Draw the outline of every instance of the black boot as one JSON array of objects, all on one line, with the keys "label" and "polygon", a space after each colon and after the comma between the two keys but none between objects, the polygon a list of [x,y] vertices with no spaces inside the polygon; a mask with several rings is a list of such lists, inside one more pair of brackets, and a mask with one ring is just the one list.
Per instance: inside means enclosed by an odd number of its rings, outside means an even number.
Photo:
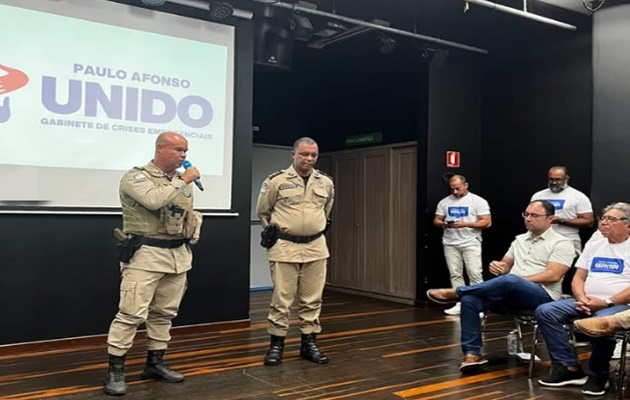
[{"label": "black boot", "polygon": [[156,379],[171,383],[178,383],[184,381],[184,375],[172,370],[163,362],[164,350],[148,350],[147,359],[145,367],[141,374],[141,379]]},{"label": "black boot", "polygon": [[108,395],[125,395],[127,392],[127,387],[125,383],[124,369],[125,355],[121,356],[117,356],[109,354],[109,363],[104,382],[104,392]]},{"label": "black boot", "polygon": [[279,365],[282,361],[284,345],[285,338],[279,336],[271,335],[270,340],[270,347],[264,359],[264,364],[267,366],[275,366]]},{"label": "black boot", "polygon": [[312,333],[313,334],[301,334],[301,341],[300,356],[305,359],[313,362],[317,364],[327,364],[329,361],[322,351],[318,348],[316,338],[316,334]]}]

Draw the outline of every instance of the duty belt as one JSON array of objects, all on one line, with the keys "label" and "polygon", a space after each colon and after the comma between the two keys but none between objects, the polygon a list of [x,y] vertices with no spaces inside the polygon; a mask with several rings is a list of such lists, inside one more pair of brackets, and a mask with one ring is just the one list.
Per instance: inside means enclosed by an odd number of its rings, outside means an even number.
[{"label": "duty belt", "polygon": [[321,236],[322,236],[323,232],[321,232],[311,236],[296,236],[281,232],[278,232],[277,235],[278,238],[281,239],[293,242],[293,243],[304,244],[308,243],[313,241]]},{"label": "duty belt", "polygon": [[153,247],[163,248],[170,249],[177,248],[185,244],[189,243],[189,239],[175,239],[171,240],[167,239],[160,239],[150,238],[141,236],[137,236],[141,244]]}]

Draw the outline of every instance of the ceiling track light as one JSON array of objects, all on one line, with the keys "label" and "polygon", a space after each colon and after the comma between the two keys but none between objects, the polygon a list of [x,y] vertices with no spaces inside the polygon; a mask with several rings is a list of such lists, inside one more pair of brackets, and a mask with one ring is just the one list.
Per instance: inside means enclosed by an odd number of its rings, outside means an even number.
[{"label": "ceiling track light", "polygon": [[209,2],[200,0],[141,0],[142,3],[147,6],[154,7],[162,6],[167,2],[197,9],[209,12],[211,20],[219,21],[231,16],[242,19],[251,20],[254,15],[252,11],[239,9],[234,8],[230,3],[222,1],[217,1],[213,0]]},{"label": "ceiling track light", "polygon": [[219,21],[228,18],[234,14],[234,9],[232,5],[228,3],[224,2],[216,1],[210,1],[209,6],[210,18],[216,21]]},{"label": "ceiling track light", "polygon": [[385,54],[392,54],[397,47],[397,41],[386,35],[380,32],[378,32],[375,37],[380,53]]},{"label": "ceiling track light", "polygon": [[141,0],[141,1],[144,5],[154,7],[158,7],[164,5],[166,2],[166,0]]}]

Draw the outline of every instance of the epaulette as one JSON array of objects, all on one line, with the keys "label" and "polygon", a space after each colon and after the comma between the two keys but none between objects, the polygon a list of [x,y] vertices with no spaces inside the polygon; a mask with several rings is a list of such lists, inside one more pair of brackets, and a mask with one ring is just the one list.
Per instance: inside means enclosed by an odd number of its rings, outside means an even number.
[{"label": "epaulette", "polygon": [[276,177],[284,173],[284,170],[279,170],[269,175],[267,179],[271,180]]},{"label": "epaulette", "polygon": [[319,174],[324,176],[328,178],[332,181],[333,179],[332,177],[325,173],[320,170],[316,170]]}]

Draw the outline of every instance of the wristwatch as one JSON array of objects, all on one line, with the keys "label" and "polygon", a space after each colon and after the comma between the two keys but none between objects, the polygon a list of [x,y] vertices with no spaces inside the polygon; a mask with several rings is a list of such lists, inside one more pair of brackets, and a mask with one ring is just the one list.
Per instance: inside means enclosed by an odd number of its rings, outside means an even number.
[{"label": "wristwatch", "polygon": [[562,225],[566,224],[566,220],[565,220],[561,218],[558,220],[558,224]]},{"label": "wristwatch", "polygon": [[611,308],[609,307],[614,307],[615,305],[611,300],[610,298],[608,298],[604,299],[604,300],[606,304],[606,307]]}]

